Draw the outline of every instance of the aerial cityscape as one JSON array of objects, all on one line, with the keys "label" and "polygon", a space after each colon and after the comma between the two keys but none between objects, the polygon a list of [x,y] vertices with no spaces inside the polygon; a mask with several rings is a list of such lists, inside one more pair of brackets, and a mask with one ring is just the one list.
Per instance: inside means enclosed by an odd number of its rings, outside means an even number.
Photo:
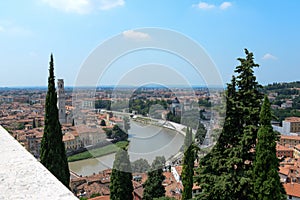
[{"label": "aerial cityscape", "polygon": [[217,0],[176,2],[172,1],[82,0],[30,0],[26,2],[9,1],[0,3],[0,42],[1,46],[0,101],[0,137],[3,142],[0,146],[4,161],[0,166],[1,199],[60,199],[165,200],[180,199],[241,200],[300,199],[300,82],[298,74],[297,50],[300,43],[300,29],[297,25],[299,1],[221,1]]}]

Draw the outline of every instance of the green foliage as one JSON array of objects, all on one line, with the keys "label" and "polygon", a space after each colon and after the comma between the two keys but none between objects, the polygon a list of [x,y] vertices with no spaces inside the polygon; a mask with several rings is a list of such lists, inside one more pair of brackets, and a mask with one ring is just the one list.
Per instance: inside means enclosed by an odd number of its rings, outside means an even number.
[{"label": "green foliage", "polygon": [[195,135],[195,140],[198,142],[196,143],[202,145],[206,136],[207,131],[203,124],[200,122],[199,123],[196,134]]},{"label": "green foliage", "polygon": [[100,123],[100,126],[106,126],[106,123],[104,119],[102,119]]},{"label": "green foliage", "polygon": [[154,198],[153,200],[175,200],[175,198],[167,197],[162,197],[158,198]]},{"label": "green foliage", "polygon": [[114,144],[112,144],[99,148],[94,149],[77,154],[73,155],[68,157],[68,162],[72,162],[80,160],[84,160],[84,159],[100,157],[106,155],[117,152],[120,149],[126,149],[129,143],[128,141],[121,141]]},{"label": "green foliage", "polygon": [[147,160],[142,158],[139,159],[131,163],[132,172],[135,173],[133,172],[138,173],[144,173],[148,171],[149,171],[150,167],[150,166]]},{"label": "green foliage", "polygon": [[153,162],[151,166],[151,170],[152,171],[148,172],[148,178],[144,185],[144,190],[143,199],[146,200],[152,200],[152,199],[161,197],[165,196],[165,189],[162,183],[164,179],[162,167],[163,167],[165,162],[165,158],[163,157],[156,157]]},{"label": "green foliage", "polygon": [[98,109],[102,109],[111,110],[111,101],[109,100],[96,100],[95,103],[95,108]]},{"label": "green foliage", "polygon": [[181,119],[181,117],[179,116],[174,115],[172,112],[168,112],[167,117],[166,115],[167,120],[177,123],[180,123]]},{"label": "green foliage", "polygon": [[186,151],[187,148],[192,144],[193,140],[192,129],[191,129],[188,127],[187,126],[186,133],[184,141],[184,145],[183,143],[184,147],[184,151]]},{"label": "green foliage", "polygon": [[57,101],[57,94],[55,88],[54,67],[52,54],[51,53],[50,62],[48,84],[48,89],[46,97],[45,114],[45,120],[44,133],[41,144],[41,163],[59,180],[67,187],[69,187],[70,175],[65,149],[65,146],[62,140],[62,135],[61,126],[59,122],[58,114]]},{"label": "green foliage", "polygon": [[95,193],[91,195],[90,198],[92,198],[97,197],[102,195],[98,193]]},{"label": "green foliage", "polygon": [[203,99],[199,99],[198,102],[199,107],[200,106],[207,107],[211,107],[212,105],[210,101],[210,98],[207,98]]},{"label": "green foliage", "polygon": [[131,167],[129,159],[129,154],[128,156],[127,150],[123,150],[121,149],[116,153],[111,176],[110,189],[110,199],[112,200],[129,199],[133,199],[133,195],[132,194],[133,190],[132,179]]},{"label": "green foliage", "polygon": [[185,149],[183,161],[182,179],[182,183],[184,188],[183,191],[182,196],[182,200],[187,200],[192,198],[193,179],[194,173],[194,164],[196,152],[195,151],[195,147],[193,143],[192,143]]},{"label": "green foliage", "polygon": [[123,141],[128,139],[128,134],[121,129],[118,125],[113,125],[115,126],[111,129],[104,128],[103,130],[107,133],[106,134],[107,138],[119,140],[117,141]]},{"label": "green foliage", "polygon": [[124,125],[124,129],[127,134],[128,132],[128,131],[130,128],[130,121],[129,117],[125,116],[123,117]]},{"label": "green foliage", "polygon": [[260,114],[260,126],[259,128],[256,149],[256,156],[253,165],[254,194],[254,199],[261,200],[271,200],[276,199],[281,200],[286,199],[285,193],[282,185],[280,181],[280,178],[278,173],[279,161],[276,155],[276,142],[279,137],[277,133],[273,131],[271,124],[272,114],[271,116],[270,104],[266,95],[262,106]]},{"label": "green foliage", "polygon": [[164,100],[157,100],[139,99],[130,99],[129,104],[129,112],[136,111],[140,114],[144,115],[149,114],[150,107],[157,104],[162,106],[164,108],[162,109],[167,109],[168,105],[166,101]]},{"label": "green foliage", "polygon": [[35,119],[34,117],[33,122],[32,128],[36,128],[36,124]]},{"label": "green foliage", "polygon": [[231,84],[228,84],[226,95],[226,114],[224,126],[216,145],[213,148],[204,158],[200,160],[199,166],[195,179],[201,188],[203,192],[196,198],[201,199],[224,199],[228,200],[245,199],[250,199],[253,195],[252,164],[255,157],[255,153],[254,149],[256,144],[258,126],[259,122],[260,104],[262,98],[261,87],[256,80],[253,69],[259,65],[254,62],[253,54],[249,52],[245,48],[246,58],[239,58],[240,64],[236,69],[237,76],[232,78]]}]

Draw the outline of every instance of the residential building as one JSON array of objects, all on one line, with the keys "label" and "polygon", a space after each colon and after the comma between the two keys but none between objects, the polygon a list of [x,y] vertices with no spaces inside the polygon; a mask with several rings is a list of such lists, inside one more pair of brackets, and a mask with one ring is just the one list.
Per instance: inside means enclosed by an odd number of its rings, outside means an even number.
[{"label": "residential building", "polygon": [[299,144],[300,144],[300,136],[290,135],[281,135],[280,138],[279,144],[285,146],[293,147]]},{"label": "residential building", "polygon": [[278,144],[276,146],[276,155],[278,158],[285,157],[293,157],[294,152],[293,148],[289,148],[289,147]]},{"label": "residential building", "polygon": [[300,117],[288,117],[290,118],[286,118],[282,123],[283,131],[287,133],[300,133]]}]

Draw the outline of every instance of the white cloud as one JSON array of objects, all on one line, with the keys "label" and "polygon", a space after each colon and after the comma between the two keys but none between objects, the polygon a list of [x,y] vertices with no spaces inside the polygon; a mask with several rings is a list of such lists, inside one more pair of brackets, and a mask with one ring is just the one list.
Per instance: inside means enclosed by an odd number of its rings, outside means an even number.
[{"label": "white cloud", "polygon": [[0,25],[0,32],[4,32],[4,27]]},{"label": "white cloud", "polygon": [[145,33],[132,30],[126,30],[128,31],[124,31],[123,34],[124,37],[129,39],[140,40],[146,40],[150,39],[150,38],[149,34]]},{"label": "white cloud", "polygon": [[125,5],[125,1],[123,0],[100,0],[100,4],[99,8],[102,10],[108,10],[119,6],[123,6]]},{"label": "white cloud", "polygon": [[96,10],[108,10],[116,7],[125,5],[125,1],[123,0],[42,0],[43,2],[51,7],[64,12],[71,13],[84,14],[88,14]]},{"label": "white cloud", "polygon": [[207,10],[215,8],[215,5],[206,3],[207,2],[199,2],[196,6],[195,4],[196,7],[203,10]]},{"label": "white cloud", "polygon": [[90,12],[91,12],[92,7],[90,1],[91,0],[41,0],[45,3],[49,5],[49,6],[62,11],[67,12],[82,14],[86,14]]},{"label": "white cloud", "polygon": [[233,5],[232,4],[231,2],[224,2],[220,5],[220,9],[225,10]]},{"label": "white cloud", "polygon": [[269,53],[267,53],[261,58],[264,60],[277,60],[278,58],[273,55]]},{"label": "white cloud", "polygon": [[[202,10],[211,10],[217,7],[217,6],[213,4],[210,4],[206,2],[199,2],[198,4],[194,5],[193,6],[198,8]],[[233,5],[232,4],[231,2],[224,2],[219,5],[221,6],[218,6],[218,8],[222,10],[225,10]]]}]

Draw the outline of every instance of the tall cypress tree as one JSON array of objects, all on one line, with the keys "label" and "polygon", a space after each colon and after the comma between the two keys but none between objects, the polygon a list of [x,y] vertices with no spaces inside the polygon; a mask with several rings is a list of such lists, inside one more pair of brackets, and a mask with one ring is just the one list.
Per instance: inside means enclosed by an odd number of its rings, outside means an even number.
[{"label": "tall cypress tree", "polygon": [[52,53],[50,57],[49,70],[48,85],[48,89],[46,97],[45,114],[45,120],[44,133],[41,144],[41,163],[58,179],[67,187],[69,187],[70,176],[66,154],[65,150],[65,146],[62,140],[62,135],[61,126],[59,122],[57,103],[57,95],[55,87],[54,66]]},{"label": "tall cypress tree", "polygon": [[128,153],[126,149],[121,149],[116,153],[111,176],[110,183],[110,199],[113,200],[128,199],[133,199],[133,188],[132,179],[131,166]]},{"label": "tall cypress tree", "polygon": [[261,87],[256,80],[253,69],[259,66],[254,61],[253,54],[245,49],[246,58],[239,58],[240,64],[236,69],[237,76],[232,78],[232,82],[228,86],[226,94],[226,105],[227,107],[225,120],[222,132],[217,143],[209,154],[206,155],[200,162],[200,166],[197,173],[196,181],[202,189],[202,194],[199,195],[198,199],[241,199],[245,200],[250,199],[253,193],[252,166],[255,155],[255,146],[259,121],[260,103],[263,95],[259,92]]},{"label": "tall cypress tree", "polygon": [[164,157],[159,157],[159,156],[154,159],[154,160],[151,167],[151,171],[149,172],[148,173],[148,178],[145,183],[144,188],[143,200],[152,200],[152,199],[161,197],[165,196],[165,189],[161,182],[163,182],[165,178],[163,175],[163,171],[162,169],[165,162],[165,161]]},{"label": "tall cypress tree", "polygon": [[271,125],[271,121],[272,117],[270,107],[270,103],[266,95],[261,109],[260,116],[260,125],[258,133],[257,143],[256,148],[256,156],[253,165],[254,193],[255,191],[254,199],[261,200],[271,200],[276,199],[281,200],[286,199],[285,193],[282,185],[280,179],[278,172],[279,165],[279,161],[276,155],[276,142],[279,138],[279,136],[273,129]]},{"label": "tall cypress tree", "polygon": [[228,150],[234,146],[238,145],[238,130],[239,122],[237,119],[239,118],[239,114],[237,110],[237,106],[235,101],[236,95],[236,80],[234,76],[233,76],[231,84],[227,84],[226,97],[226,115],[224,125],[218,141],[211,151],[203,158],[200,160],[199,167],[196,171],[195,182],[200,186],[202,191],[197,197],[197,199],[206,199],[210,200],[227,199],[235,199],[230,196],[233,192],[231,185],[237,185],[238,183],[235,179],[231,179],[230,170],[232,170],[231,166],[226,165],[227,161],[229,158],[229,154]]},{"label": "tall cypress tree", "polygon": [[194,170],[195,152],[195,147],[193,143],[189,146],[188,146],[184,153],[183,164],[182,177],[183,191],[182,196],[182,200],[187,200],[192,198],[193,179],[194,174]]},{"label": "tall cypress tree", "polygon": [[183,147],[184,151],[192,144],[193,137],[192,134],[192,128],[191,130],[188,126],[186,132],[186,133],[184,141],[184,149]]}]

